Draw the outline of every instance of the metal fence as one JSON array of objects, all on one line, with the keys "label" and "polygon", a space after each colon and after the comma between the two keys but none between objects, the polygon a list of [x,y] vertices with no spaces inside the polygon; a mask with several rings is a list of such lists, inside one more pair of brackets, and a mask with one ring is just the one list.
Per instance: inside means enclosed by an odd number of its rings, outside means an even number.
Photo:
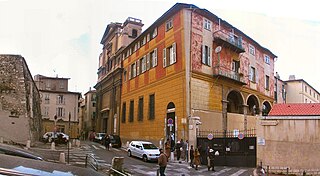
[{"label": "metal fence", "polygon": [[222,137],[230,138],[239,137],[239,135],[243,135],[243,137],[256,137],[256,129],[251,129],[247,130],[232,130],[224,131],[214,130],[216,131],[210,130],[198,130],[197,133],[197,137],[204,138],[208,137],[209,134],[212,134],[213,136],[213,138],[224,138]]}]

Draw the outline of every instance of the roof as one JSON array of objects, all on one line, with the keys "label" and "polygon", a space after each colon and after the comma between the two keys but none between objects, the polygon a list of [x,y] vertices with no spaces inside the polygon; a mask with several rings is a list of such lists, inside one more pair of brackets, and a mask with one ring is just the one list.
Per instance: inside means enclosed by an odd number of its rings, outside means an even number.
[{"label": "roof", "polygon": [[316,89],[303,79],[296,79],[292,80],[287,80],[282,82],[285,82],[287,84],[291,82],[301,82],[299,81],[303,82],[313,89],[313,90],[317,92],[317,94],[320,94]]},{"label": "roof", "polygon": [[270,112],[269,111],[269,116],[309,116],[320,115],[320,103],[294,103],[290,104],[277,104],[273,105],[273,106]]}]

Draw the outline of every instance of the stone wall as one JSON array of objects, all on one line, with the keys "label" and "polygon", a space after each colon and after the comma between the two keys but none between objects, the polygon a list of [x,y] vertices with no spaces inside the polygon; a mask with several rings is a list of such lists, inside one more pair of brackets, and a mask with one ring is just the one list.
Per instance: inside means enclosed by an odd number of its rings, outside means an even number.
[{"label": "stone wall", "polygon": [[18,55],[0,55],[0,116],[1,120],[0,127],[0,136],[4,138],[4,141],[12,141],[16,143],[20,143],[25,144],[27,140],[35,141],[39,139],[41,130],[40,126],[41,122],[40,101],[40,97],[37,89],[33,80],[30,72],[23,57]]}]

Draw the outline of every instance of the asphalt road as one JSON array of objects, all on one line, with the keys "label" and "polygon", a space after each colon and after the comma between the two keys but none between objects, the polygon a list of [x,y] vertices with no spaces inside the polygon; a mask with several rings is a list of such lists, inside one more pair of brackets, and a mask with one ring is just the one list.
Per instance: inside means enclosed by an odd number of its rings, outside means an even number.
[{"label": "asphalt road", "polygon": [[[93,153],[96,157],[100,161],[107,167],[111,165],[112,159],[114,157],[124,157],[124,166],[123,164],[124,169],[133,175],[150,176],[156,176],[156,171],[157,173],[158,166],[156,162],[143,162],[141,159],[133,157],[128,157],[126,152],[124,148],[120,149],[111,148],[110,151],[107,151],[104,146],[97,143],[89,142],[82,142],[82,149],[88,152],[89,151]],[[253,168],[247,168],[225,167],[215,167],[216,172],[208,171],[206,166],[200,166],[198,170],[192,168],[185,162],[180,163],[176,161],[170,161],[167,167],[166,171],[166,175],[175,176],[194,176],[192,175],[203,176],[211,175],[218,176],[248,176],[252,175]]]}]

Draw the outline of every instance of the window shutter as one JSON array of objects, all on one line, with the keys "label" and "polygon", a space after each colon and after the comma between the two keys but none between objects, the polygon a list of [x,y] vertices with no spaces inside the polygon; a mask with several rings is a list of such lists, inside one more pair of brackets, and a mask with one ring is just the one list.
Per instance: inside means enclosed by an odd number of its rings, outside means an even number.
[{"label": "window shutter", "polygon": [[172,44],[173,50],[173,61],[172,59],[173,63],[176,63],[176,43],[174,43]]},{"label": "window shutter", "polygon": [[166,57],[166,48],[164,48],[163,51],[163,67],[165,68],[167,63],[165,62],[167,62]]},{"label": "window shutter", "polygon": [[205,54],[205,45],[202,45],[202,64],[203,64],[207,63],[204,61],[206,61]]},{"label": "window shutter", "polygon": [[154,51],[154,58],[152,59],[154,63],[153,62],[153,67],[157,66],[157,48],[155,48]]},{"label": "window shutter", "polygon": [[146,56],[146,69],[149,70],[150,68],[150,54],[149,52]]},{"label": "window shutter", "polygon": [[140,60],[137,60],[136,63],[136,75],[138,76],[140,73]]},{"label": "window shutter", "polygon": [[58,117],[59,116],[58,112],[58,108],[56,108],[56,114],[54,114]]},{"label": "window shutter", "polygon": [[249,80],[252,81],[253,81],[252,78],[252,69],[249,65],[249,73],[248,77],[249,75]]},{"label": "window shutter", "polygon": [[128,70],[128,74],[130,80],[131,78],[131,65],[129,65]]},{"label": "window shutter", "polygon": [[63,97],[63,104],[65,104],[65,97]]},{"label": "window shutter", "polygon": [[65,117],[65,108],[63,108],[63,117]]},{"label": "window shutter", "polygon": [[211,66],[212,66],[211,55],[211,47],[208,47],[208,65]]}]

